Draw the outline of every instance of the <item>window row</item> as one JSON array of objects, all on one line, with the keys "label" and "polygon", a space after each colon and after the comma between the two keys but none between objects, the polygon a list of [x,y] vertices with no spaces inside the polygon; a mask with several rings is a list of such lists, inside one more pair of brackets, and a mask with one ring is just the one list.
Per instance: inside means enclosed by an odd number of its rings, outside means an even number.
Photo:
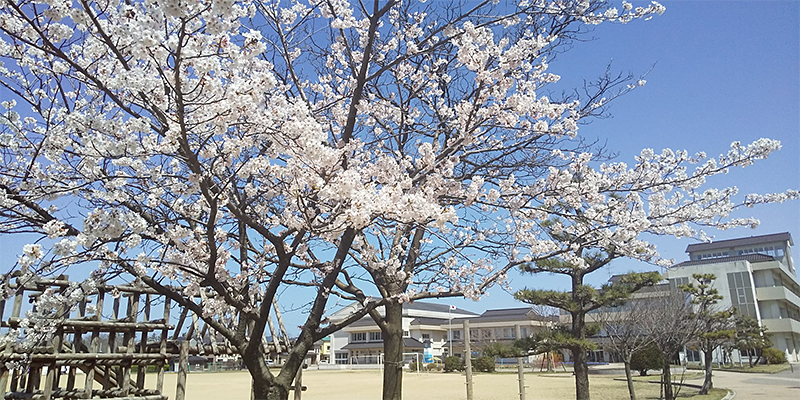
[{"label": "window row", "polygon": [[737,255],[756,254],[763,254],[768,255],[779,258],[784,256],[784,249],[779,246],[761,246],[747,249],[743,249],[737,250]]},{"label": "window row", "polygon": [[351,334],[350,341],[355,343],[356,342],[378,342],[382,341],[382,333],[379,331],[372,332],[352,332]]}]

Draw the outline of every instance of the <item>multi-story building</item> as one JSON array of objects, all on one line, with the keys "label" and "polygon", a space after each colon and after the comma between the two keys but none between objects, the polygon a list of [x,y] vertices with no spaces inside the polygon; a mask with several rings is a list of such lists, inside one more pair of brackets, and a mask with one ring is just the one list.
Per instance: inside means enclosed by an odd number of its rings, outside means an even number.
[{"label": "multi-story building", "polygon": [[[413,353],[432,358],[438,361],[451,354],[461,357],[464,350],[464,321],[469,319],[471,342],[474,349],[479,350],[482,344],[498,341],[512,341],[518,337],[517,328],[520,332],[520,337],[525,337],[553,322],[538,315],[529,307],[487,311],[480,315],[472,312],[446,305],[421,302],[405,303],[403,309],[404,352],[409,353],[406,361],[423,360]],[[383,342],[380,329],[370,317],[365,317],[331,336],[331,364],[374,365],[381,363],[383,351]],[[331,315],[333,321],[343,318],[353,312],[353,304]]]},{"label": "multi-story building", "polygon": [[791,253],[793,242],[791,235],[785,232],[781,233],[688,245],[686,251],[689,255],[689,260],[677,264],[669,268],[665,275],[673,284],[683,284],[691,282],[693,274],[711,273],[716,276],[714,286],[724,298],[719,302],[720,307],[735,307],[739,312],[750,316],[767,328],[774,347],[784,351],[789,361],[800,361],[799,349],[800,343],[800,282],[797,277]]},{"label": "multi-story building", "polygon": [[[475,313],[445,305],[421,302],[404,303],[402,320],[403,332],[404,352],[423,354],[427,345],[429,354],[439,357],[443,355],[442,349],[448,337],[449,321],[461,318],[478,317]],[[330,343],[332,355],[329,364],[350,365],[376,365],[381,363],[383,351],[383,341],[381,331],[371,317],[367,316],[330,336]],[[347,306],[331,315],[330,320],[336,321],[344,318],[352,313],[359,306],[355,303]],[[377,310],[383,315],[383,309]]]},{"label": "multi-story building", "polygon": [[453,341],[453,354],[459,356],[463,353],[465,336],[463,332],[463,321],[469,319],[470,333],[470,341],[472,349],[480,351],[481,347],[489,343],[498,342],[509,344],[519,338],[529,337],[535,333],[557,323],[557,317],[550,318],[541,316],[530,307],[488,310],[477,317],[457,319],[453,321],[452,337]]}]

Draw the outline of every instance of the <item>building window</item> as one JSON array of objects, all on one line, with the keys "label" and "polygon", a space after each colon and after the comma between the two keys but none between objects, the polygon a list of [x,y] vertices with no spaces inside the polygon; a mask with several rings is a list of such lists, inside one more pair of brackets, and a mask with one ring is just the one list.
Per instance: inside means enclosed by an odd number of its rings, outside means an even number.
[{"label": "building window", "polygon": [[369,340],[372,342],[377,342],[382,341],[382,332],[378,331],[379,332],[369,332]]},{"label": "building window", "polygon": [[686,285],[690,282],[688,277],[680,277],[678,278],[673,278],[669,279],[671,288],[674,290],[679,289],[681,285]]},{"label": "building window", "polygon": [[366,342],[367,340],[367,333],[365,332],[354,332],[352,333],[351,334],[351,342]]},{"label": "building window", "polygon": [[460,330],[453,330],[451,333],[452,337],[452,340],[461,340],[461,335],[462,331]]},{"label": "building window", "polygon": [[709,259],[722,258],[730,256],[730,252],[726,251],[722,251],[724,252],[718,252],[710,253],[695,255],[694,258],[696,260]]},{"label": "building window", "polygon": [[699,351],[697,350],[686,349],[685,355],[686,359],[686,361],[691,362],[702,362]]},{"label": "building window", "polygon": [[335,363],[338,364],[348,364],[348,352],[336,352],[335,355]]},{"label": "building window", "polygon": [[403,337],[406,337],[407,338],[411,337],[410,331],[406,330],[404,330],[403,333]]},{"label": "building window", "polygon": [[756,254],[762,254],[769,255],[775,257],[784,257],[784,249],[779,246],[760,246],[751,248],[737,250],[737,255]]},{"label": "building window", "polygon": [[431,339],[431,335],[428,333],[423,333],[422,335],[422,339],[425,340],[429,340]]},{"label": "building window", "polygon": [[730,297],[732,306],[736,308],[739,312],[752,318],[757,318],[755,301],[753,297],[752,284],[749,272],[734,272],[727,274],[730,291]]}]

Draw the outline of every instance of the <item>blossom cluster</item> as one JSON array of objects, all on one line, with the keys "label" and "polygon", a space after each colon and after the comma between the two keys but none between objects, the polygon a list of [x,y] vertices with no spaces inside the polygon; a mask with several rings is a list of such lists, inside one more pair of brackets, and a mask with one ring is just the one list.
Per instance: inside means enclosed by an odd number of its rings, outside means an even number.
[{"label": "blossom cluster", "polygon": [[[254,313],[285,281],[318,287],[319,295],[364,296],[351,277],[364,276],[397,302],[450,293],[477,299],[491,283],[502,283],[510,267],[555,255],[580,266],[585,248],[611,248],[622,256],[657,262],[659,253],[641,235],[703,236],[696,225],[723,228],[754,224],[752,220],[727,218],[735,207],[798,198],[797,192],[750,196],[739,202],[736,188],[707,189],[706,178],[764,158],[780,146],[767,138],[746,146],[736,142],[727,154],[713,159],[678,151],[643,151],[631,167],[622,162],[601,164],[581,142],[578,122],[606,102],[587,104],[580,99],[556,99],[546,95],[560,79],[548,66],[548,56],[589,24],[646,19],[665,10],[658,2],[640,8],[623,1],[621,12],[598,1],[540,0],[508,5],[486,2],[457,18],[458,9],[439,4],[391,2],[373,11],[346,0],[273,2],[217,0],[167,2],[106,0],[97,8],[90,2],[44,1],[38,14],[29,3],[7,5],[0,12],[0,51],[9,62],[0,66],[0,79],[16,98],[2,103],[0,122],[0,231],[7,234],[35,232],[43,240],[24,247],[17,266],[34,274],[101,261],[97,274],[122,271],[156,285],[162,279],[180,284],[185,298],[199,296],[203,319],[228,318],[235,312]],[[642,86],[644,80],[620,81],[618,92],[594,96],[603,100]],[[579,27],[550,32],[547,26]]]}]

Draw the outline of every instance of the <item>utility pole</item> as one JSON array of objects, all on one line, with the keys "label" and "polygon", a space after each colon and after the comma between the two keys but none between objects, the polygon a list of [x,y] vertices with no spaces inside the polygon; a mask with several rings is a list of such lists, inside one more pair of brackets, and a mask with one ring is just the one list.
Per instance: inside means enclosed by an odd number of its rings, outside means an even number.
[{"label": "utility pole", "polygon": [[473,392],[472,371],[471,358],[470,337],[469,324],[469,320],[465,320],[463,324],[465,345],[465,362],[466,382],[467,400],[473,400]]},{"label": "utility pole", "polygon": [[453,342],[452,333],[452,315],[451,313],[455,306],[450,305],[448,311],[449,319],[448,317],[449,322],[448,335],[449,347],[449,351],[448,356],[453,356],[453,347],[452,340]]},{"label": "utility pole", "polygon": [[[520,400],[526,400],[526,388],[524,380],[524,374],[523,357],[517,357],[517,368],[518,376],[519,392],[519,396]],[[521,329],[519,323],[515,327],[516,338],[517,340],[521,339]]]}]

